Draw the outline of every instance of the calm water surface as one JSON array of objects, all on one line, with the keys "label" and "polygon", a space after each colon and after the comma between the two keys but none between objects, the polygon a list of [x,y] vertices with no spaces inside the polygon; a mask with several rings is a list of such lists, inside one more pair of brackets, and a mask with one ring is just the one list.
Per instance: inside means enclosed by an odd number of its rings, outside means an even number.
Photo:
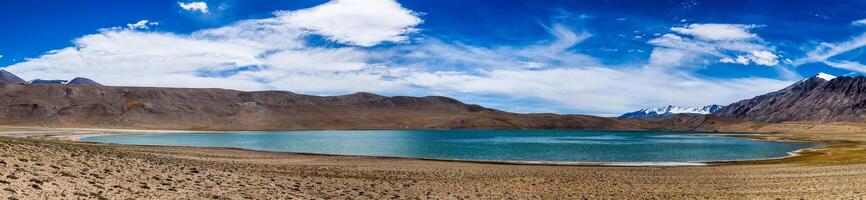
[{"label": "calm water surface", "polygon": [[682,132],[643,131],[585,131],[563,130],[441,130],[437,131],[419,130],[405,131],[399,130],[384,130],[380,131],[284,131],[250,132],[186,133],[131,135],[115,135],[88,137],[81,140],[95,142],[127,144],[208,147],[229,147],[269,151],[327,154],[472,160],[560,162],[692,162],[722,160],[756,159],[786,156],[788,152],[817,145],[809,143],[785,143],[736,138],[706,136],[713,134]]}]

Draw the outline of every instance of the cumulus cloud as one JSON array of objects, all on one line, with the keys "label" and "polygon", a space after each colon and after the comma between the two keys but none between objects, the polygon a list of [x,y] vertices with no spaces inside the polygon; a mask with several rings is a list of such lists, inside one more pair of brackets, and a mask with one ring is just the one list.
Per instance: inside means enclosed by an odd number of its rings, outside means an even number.
[{"label": "cumulus cloud", "polygon": [[414,27],[422,22],[417,13],[404,8],[394,0],[335,0],[306,10],[278,13],[281,19],[287,23],[292,24],[325,36],[330,39],[338,42],[362,46],[372,46],[386,41],[393,42],[401,42],[409,38],[405,35],[418,31]]},{"label": "cumulus cloud", "polygon": [[[140,29],[108,29],[76,39],[73,46],[51,51],[39,57],[11,65],[7,69],[25,78],[68,79],[77,76],[85,76],[109,85],[223,88],[246,90],[282,90],[321,95],[343,94],[361,91],[405,95],[448,95],[461,99],[479,96],[505,96],[509,98],[469,102],[487,105],[508,105],[508,101],[516,99],[531,99],[540,101],[538,108],[522,111],[547,111],[551,106],[586,113],[611,113],[624,112],[649,105],[670,104],[695,106],[713,103],[727,103],[784,87],[790,81],[761,78],[731,79],[713,79],[693,75],[686,70],[672,68],[652,67],[652,63],[677,65],[689,58],[698,59],[704,56],[724,57],[736,53],[754,57],[749,62],[771,64],[770,48],[754,42],[755,38],[722,42],[698,39],[691,35],[671,33],[651,43],[656,46],[649,65],[642,63],[613,66],[602,64],[593,57],[570,50],[593,36],[557,23],[545,28],[550,34],[550,39],[523,46],[478,46],[428,37],[416,42],[380,48],[365,48],[384,42],[404,41],[421,21],[416,14],[391,1],[369,1],[364,5],[338,0],[308,9],[276,12],[271,18],[245,20],[221,27],[196,31],[190,34],[147,32]],[[321,34],[342,45],[311,46],[306,40],[310,34]],[[354,35],[333,26],[342,22],[359,30]],[[307,20],[321,20],[331,25],[316,25]],[[357,6],[358,10],[348,9]]]},{"label": "cumulus cloud", "polygon": [[193,12],[200,12],[204,14],[208,13],[209,12],[208,5],[204,2],[190,2],[186,3],[182,2],[178,2],[178,4],[182,9]]},{"label": "cumulus cloud", "polygon": [[244,20],[228,26],[199,31],[192,34],[198,37],[206,37],[224,40],[242,40],[271,45],[276,44],[289,48],[299,47],[300,43],[298,37],[310,34],[318,34],[334,42],[365,47],[375,46],[384,42],[401,42],[409,39],[407,35],[418,30],[414,27],[423,21],[415,13],[402,7],[396,2],[392,0],[336,0],[311,8],[293,11],[279,11],[274,13],[274,17],[264,19]]}]

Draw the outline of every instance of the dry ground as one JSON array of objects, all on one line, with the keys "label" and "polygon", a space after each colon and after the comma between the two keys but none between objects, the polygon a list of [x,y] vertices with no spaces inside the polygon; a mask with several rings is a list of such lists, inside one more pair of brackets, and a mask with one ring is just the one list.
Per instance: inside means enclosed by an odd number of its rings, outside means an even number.
[{"label": "dry ground", "polygon": [[866,141],[866,133],[845,133],[821,135],[792,133],[788,134],[767,134],[760,136],[772,139],[811,139],[831,142],[830,147],[802,152],[803,156],[778,160],[741,163],[728,163],[703,167],[618,167],[518,165],[339,156],[328,156],[261,152],[233,149],[136,146],[95,144],[51,139],[0,137],[0,197],[12,199],[315,199],[606,199],[690,199],[699,198],[722,199],[768,199],[772,198],[795,199],[841,199],[866,197],[866,148],[861,141]]}]

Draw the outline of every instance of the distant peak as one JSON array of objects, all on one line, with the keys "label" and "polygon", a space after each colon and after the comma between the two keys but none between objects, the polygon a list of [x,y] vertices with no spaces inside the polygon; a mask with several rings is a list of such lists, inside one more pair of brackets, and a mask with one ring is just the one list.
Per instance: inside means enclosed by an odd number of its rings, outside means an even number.
[{"label": "distant peak", "polygon": [[686,107],[670,105],[661,107],[654,107],[641,109],[637,111],[623,114],[618,118],[667,118],[677,114],[709,114],[713,113],[722,108],[722,106],[713,104],[709,105],[700,107]]},{"label": "distant peak", "polygon": [[5,70],[6,69],[0,69],[0,82],[7,83],[25,83],[27,82],[10,72]]},{"label": "distant peak", "polygon": [[825,80],[828,81],[829,81],[833,79],[837,77],[836,76],[821,72],[817,74],[814,77],[820,78]]},{"label": "distant peak", "polygon": [[102,85],[90,79],[82,77],[76,77],[68,82],[67,84],[78,85]]}]

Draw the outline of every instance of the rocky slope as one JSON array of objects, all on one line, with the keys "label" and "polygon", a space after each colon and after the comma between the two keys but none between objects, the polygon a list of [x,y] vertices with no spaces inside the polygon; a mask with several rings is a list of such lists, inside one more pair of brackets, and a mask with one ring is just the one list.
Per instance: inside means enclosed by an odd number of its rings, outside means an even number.
[{"label": "rocky slope", "polygon": [[367,93],[358,93],[340,96],[311,96],[282,91],[269,91],[247,92],[219,89],[148,88],[144,87],[118,87],[94,85],[63,84],[41,85],[29,84],[0,83],[0,125],[162,129],[230,130],[289,130],[312,129],[635,129],[658,128],[663,122],[630,120],[582,115],[528,114],[515,114],[463,103],[451,98],[435,96],[423,97],[408,97],[402,96],[388,97]]},{"label": "rocky slope", "polygon": [[749,121],[777,122],[790,121],[829,122],[866,122],[866,77],[835,77],[822,73],[794,84],[781,90],[734,103],[721,109],[714,114],[726,118]]},{"label": "rocky slope", "polygon": [[0,69],[0,83],[27,83],[24,80],[8,71]]}]

